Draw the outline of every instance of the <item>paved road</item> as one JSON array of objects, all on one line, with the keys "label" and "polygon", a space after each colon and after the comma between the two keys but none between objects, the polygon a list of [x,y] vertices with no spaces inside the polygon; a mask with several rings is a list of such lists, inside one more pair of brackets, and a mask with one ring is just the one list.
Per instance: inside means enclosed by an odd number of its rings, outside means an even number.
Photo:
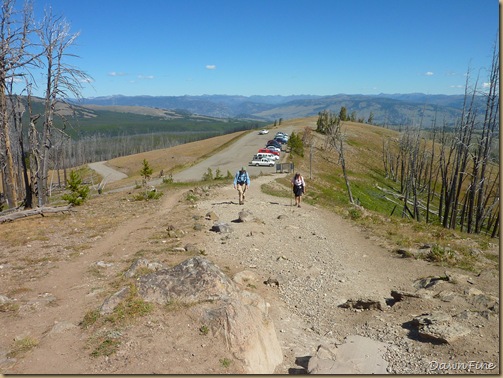
[{"label": "paved road", "polygon": [[[209,167],[214,175],[219,168],[222,175],[226,176],[228,170],[233,176],[242,166],[246,166],[248,171],[251,176],[259,175],[261,172],[265,174],[276,172],[275,166],[271,167],[262,167],[248,166],[248,162],[252,159],[253,155],[257,153],[258,149],[263,148],[268,140],[272,139],[277,131],[282,131],[289,134],[296,130],[292,126],[288,127],[282,127],[272,131],[268,134],[263,135],[259,135],[257,131],[252,131],[245,135],[225,149],[197,164],[172,176],[175,182],[182,182],[199,181],[207,171]],[[120,180],[128,177],[123,173],[115,170],[107,166],[106,161],[87,164],[94,170],[104,177],[107,183]],[[285,161],[285,152],[281,152],[281,159],[275,162],[281,162]],[[148,183],[155,185],[156,181],[152,180]]]},{"label": "paved road", "polygon": [[99,173],[104,179],[106,183],[108,183],[120,180],[128,177],[127,175],[112,168],[106,165],[106,161],[101,161],[103,162],[99,162],[89,163],[88,166],[92,169]]}]

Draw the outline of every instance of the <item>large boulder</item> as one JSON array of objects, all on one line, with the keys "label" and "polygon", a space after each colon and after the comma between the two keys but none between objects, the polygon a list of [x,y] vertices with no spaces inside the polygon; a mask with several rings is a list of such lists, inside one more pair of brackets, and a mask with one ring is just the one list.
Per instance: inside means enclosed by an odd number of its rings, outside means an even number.
[{"label": "large boulder", "polygon": [[213,301],[227,299],[238,290],[236,284],[228,277],[215,265],[205,258],[199,257],[193,257],[171,268],[166,268],[140,277],[137,284],[139,294],[144,300],[161,304],[165,304],[175,300],[184,303],[191,304],[208,301]]},{"label": "large boulder", "polygon": [[214,335],[221,336],[229,350],[233,353],[234,358],[240,360],[249,374],[272,374],[283,359],[282,351],[278,341],[273,323],[268,314],[269,305],[263,298],[256,294],[239,288],[239,285],[226,276],[218,267],[205,258],[198,256],[187,260],[170,269],[162,269],[139,278],[137,285],[139,294],[144,300],[161,304],[165,304],[174,300],[182,303],[196,305],[203,324],[207,324]]}]

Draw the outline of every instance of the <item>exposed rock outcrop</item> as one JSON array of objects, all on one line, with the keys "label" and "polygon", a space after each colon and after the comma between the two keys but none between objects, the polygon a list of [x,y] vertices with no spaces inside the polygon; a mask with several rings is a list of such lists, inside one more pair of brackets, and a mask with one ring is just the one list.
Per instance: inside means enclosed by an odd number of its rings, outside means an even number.
[{"label": "exposed rock outcrop", "polygon": [[[172,301],[192,305],[193,313],[198,315],[201,324],[206,324],[211,330],[214,336],[221,337],[235,358],[241,362],[248,374],[272,374],[276,366],[282,362],[283,356],[276,334],[274,325],[268,314],[269,304],[257,294],[241,289],[238,284],[225,275],[218,267],[205,258],[197,256],[187,260],[174,267],[162,269],[140,277],[137,282],[138,293],[144,300],[161,304],[166,304]],[[126,287],[106,300],[102,308],[102,313],[112,311],[113,305],[117,305],[128,292]]]}]

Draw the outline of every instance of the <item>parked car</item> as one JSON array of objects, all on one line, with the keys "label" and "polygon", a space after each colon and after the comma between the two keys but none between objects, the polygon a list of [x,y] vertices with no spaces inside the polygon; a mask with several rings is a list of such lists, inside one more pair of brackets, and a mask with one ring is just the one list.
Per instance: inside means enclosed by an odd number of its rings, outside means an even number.
[{"label": "parked car", "polygon": [[283,137],[277,136],[279,137],[275,137],[274,140],[278,141],[281,144],[286,144],[288,141],[289,140]]},{"label": "parked car", "polygon": [[272,146],[267,146],[264,148],[269,149],[275,151],[277,151],[279,154],[281,151],[282,150],[276,147],[271,145]]},{"label": "parked car", "polygon": [[260,153],[260,152],[255,155],[254,154],[253,160],[256,160],[264,158],[271,160],[279,160],[280,157],[278,155],[270,153]]},{"label": "parked car", "polygon": [[269,149],[265,148],[263,148],[258,150],[258,153],[270,153],[275,155],[280,156],[280,153],[274,150]]},{"label": "parked car", "polygon": [[286,137],[288,138],[288,134],[287,134],[283,132],[277,132],[275,136],[279,136]]},{"label": "parked car", "polygon": [[271,167],[275,165],[275,162],[271,160],[264,158],[263,159],[257,160],[253,160],[249,162],[249,165],[252,166],[269,166]]},{"label": "parked car", "polygon": [[261,130],[259,133],[260,135],[264,135],[269,133],[269,130],[265,129]]},{"label": "parked car", "polygon": [[273,139],[274,140],[269,140],[266,145],[271,145],[276,147],[280,149],[281,149],[281,144],[277,141]]}]

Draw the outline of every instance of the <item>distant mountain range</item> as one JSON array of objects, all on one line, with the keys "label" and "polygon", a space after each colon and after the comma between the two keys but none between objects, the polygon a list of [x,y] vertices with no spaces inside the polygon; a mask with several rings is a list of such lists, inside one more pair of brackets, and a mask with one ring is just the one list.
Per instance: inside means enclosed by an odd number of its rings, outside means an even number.
[{"label": "distant mountain range", "polygon": [[[193,114],[222,118],[231,118],[248,119],[260,121],[270,121],[315,116],[325,109],[339,115],[340,107],[345,107],[348,115],[354,114],[356,120],[362,120],[367,121],[372,113],[373,124],[393,127],[411,125],[421,125],[427,128],[435,124],[439,126],[444,124],[452,126],[460,119],[464,100],[464,95],[429,95],[418,93],[409,94],[350,95],[342,94],[327,96],[305,95],[279,96],[250,96],[216,95],[186,96],[129,96],[117,95],[104,97],[86,98],[79,100],[79,105],[124,106],[137,106],[189,112]],[[479,96],[476,100],[478,106],[483,106],[483,98]]]}]

